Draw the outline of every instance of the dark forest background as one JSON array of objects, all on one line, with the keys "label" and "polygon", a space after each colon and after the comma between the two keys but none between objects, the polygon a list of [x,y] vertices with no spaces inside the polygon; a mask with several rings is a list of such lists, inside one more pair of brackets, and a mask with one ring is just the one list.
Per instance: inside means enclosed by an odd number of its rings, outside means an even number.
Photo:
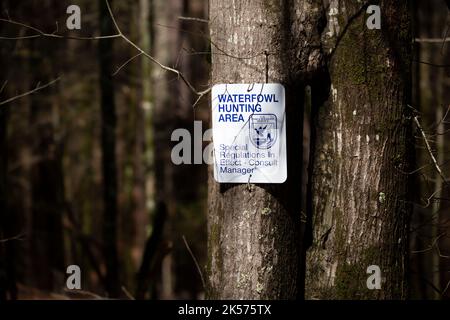
[{"label": "dark forest background", "polygon": [[[0,299],[73,298],[203,299],[205,289],[202,283],[202,274],[207,264],[206,236],[207,165],[174,165],[170,157],[172,148],[171,133],[177,128],[184,128],[193,133],[195,119],[203,122],[203,130],[209,128],[208,97],[193,106],[198,97],[175,74],[167,72],[142,55],[122,38],[90,39],[83,40],[41,36],[24,38],[37,33],[22,25],[0,20]],[[118,0],[110,1],[116,21],[126,36],[163,64],[180,70],[196,88],[209,88],[210,46],[208,24],[208,0]],[[416,163],[410,257],[411,297],[418,299],[450,299],[450,190],[430,163],[429,153],[420,134],[416,132]],[[449,36],[450,16],[444,0],[416,1],[414,8],[414,59],[413,108],[419,112],[422,125],[445,176],[450,176],[450,118],[448,114],[450,106],[450,43],[440,40]],[[0,18],[19,22],[51,34],[92,37],[115,34],[116,30],[103,0],[58,1],[54,0],[28,1],[0,0]],[[66,290],[66,268],[74,263],[82,269],[82,291]],[[81,30],[66,30],[66,9],[71,3],[81,7]],[[7,103],[2,102],[49,83],[47,87]],[[305,123],[305,149],[308,149],[309,123]]]}]

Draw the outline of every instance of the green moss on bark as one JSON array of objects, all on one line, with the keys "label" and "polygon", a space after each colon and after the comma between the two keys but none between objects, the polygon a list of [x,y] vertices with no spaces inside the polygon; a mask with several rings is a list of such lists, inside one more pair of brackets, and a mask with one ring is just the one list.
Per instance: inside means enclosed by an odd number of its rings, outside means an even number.
[{"label": "green moss on bark", "polygon": [[361,258],[356,262],[350,263],[344,262],[339,264],[336,270],[335,284],[333,289],[334,293],[333,295],[335,299],[375,299],[380,295],[378,290],[369,290],[366,285],[367,279],[370,275],[366,273],[367,267],[371,265],[377,265],[379,260],[380,248],[374,247],[369,247],[357,255]]}]

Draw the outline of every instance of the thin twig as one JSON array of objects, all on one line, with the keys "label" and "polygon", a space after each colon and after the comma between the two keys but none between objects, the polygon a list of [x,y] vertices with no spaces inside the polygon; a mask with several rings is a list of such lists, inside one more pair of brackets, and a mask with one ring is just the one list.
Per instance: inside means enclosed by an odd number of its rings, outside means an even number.
[{"label": "thin twig", "polygon": [[448,38],[415,38],[415,42],[422,43],[437,43],[441,44],[443,42],[450,42],[450,37],[446,37]]},{"label": "thin twig", "polygon": [[17,240],[21,241],[25,239],[25,234],[26,233],[22,232],[17,235],[9,238],[1,239],[0,238],[0,243],[5,243],[10,241]]},{"label": "thin twig", "polygon": [[192,106],[194,109],[196,106],[200,101],[203,97],[204,95],[208,94],[211,90],[211,88],[209,88],[204,91],[203,92],[204,94],[203,95],[199,95],[198,97]]},{"label": "thin twig", "polygon": [[0,102],[0,106],[6,104],[23,97],[34,93],[38,91],[46,88],[50,86],[61,79],[60,77],[57,78],[43,85],[39,85],[34,89],[18,95],[10,98],[6,100]]},{"label": "thin twig", "polygon": [[83,297],[87,298],[88,296],[90,299],[105,300],[108,298],[102,297],[92,292],[84,290],[78,289],[74,290],[65,288],[64,291],[70,297],[79,297],[77,298]]},{"label": "thin twig", "polygon": [[442,292],[442,294],[440,295],[444,296],[448,289],[450,285],[450,281],[448,281],[446,286]]},{"label": "thin twig", "polygon": [[130,300],[136,300],[127,289],[123,286],[121,286],[121,289],[124,293],[129,299]]},{"label": "thin twig", "polygon": [[117,75],[120,71],[123,68],[133,60],[142,55],[142,53],[140,52],[138,53],[132,57],[130,58],[119,67],[117,69],[112,75],[113,76]]},{"label": "thin twig", "polygon": [[[264,50],[258,53],[249,55],[250,56],[237,56],[227,52],[222,49],[216,44],[207,36],[202,33],[189,31],[184,29],[168,25],[157,23],[156,26],[159,27],[164,27],[164,28],[176,30],[176,31],[181,32],[195,36],[198,36],[208,41],[211,46],[212,47],[216,48],[220,53],[220,55],[223,55],[234,59],[241,60],[246,60],[253,59],[260,56],[264,54]],[[218,53],[213,53],[211,52],[212,55],[218,55]]]},{"label": "thin twig", "polygon": [[182,237],[186,247],[192,258],[194,262],[199,274],[201,278],[202,284],[204,289],[206,290],[206,285],[201,268],[200,267],[197,260],[194,255],[188,244],[186,239],[184,235]]},{"label": "thin twig", "polygon": [[5,80],[1,88],[0,89],[0,95],[2,93],[8,82],[8,80]]},{"label": "thin twig", "polygon": [[[447,23],[447,27],[444,35],[443,38],[446,39],[450,28],[450,21],[448,20],[449,16],[448,14],[446,18]],[[441,55],[445,54],[444,53],[444,50],[446,42],[444,41],[443,40],[441,47]]]},{"label": "thin twig", "polygon": [[88,37],[78,36],[69,36],[61,35],[54,33],[47,33],[35,27],[19,22],[11,20],[0,18],[0,21],[8,23],[15,25],[20,26],[33,31],[38,34],[33,35],[17,37],[0,37],[0,39],[5,40],[13,40],[30,39],[42,37],[51,38],[62,39],[85,40],[98,40],[115,38],[119,38],[121,36],[118,34],[102,36],[92,36]]},{"label": "thin twig", "polygon": [[427,138],[426,134],[422,128],[418,119],[418,115],[414,116],[414,121],[417,127],[421,134],[426,146],[431,159],[438,173],[442,179],[445,184],[447,184],[447,181],[444,175],[443,174],[441,169],[433,153]]},{"label": "thin twig", "polygon": [[432,63],[427,61],[423,61],[413,60],[413,62],[426,65],[439,68],[449,68],[450,66],[449,64],[443,65]]},{"label": "thin twig", "polygon": [[422,253],[423,253],[427,252],[431,250],[436,246],[437,246],[437,242],[446,234],[440,234],[440,235],[436,237],[430,245],[425,249],[412,251],[413,254]]},{"label": "thin twig", "polygon": [[[444,115],[436,125],[434,125],[434,129],[435,128],[439,127],[442,123],[445,123],[445,119],[446,119],[450,111],[450,104],[447,108],[447,109]],[[438,135],[441,133],[436,133],[436,135]]]},{"label": "thin twig", "polygon": [[179,16],[178,18],[179,20],[192,21],[198,22],[205,23],[209,24],[209,20],[200,18],[192,17],[187,17]]}]

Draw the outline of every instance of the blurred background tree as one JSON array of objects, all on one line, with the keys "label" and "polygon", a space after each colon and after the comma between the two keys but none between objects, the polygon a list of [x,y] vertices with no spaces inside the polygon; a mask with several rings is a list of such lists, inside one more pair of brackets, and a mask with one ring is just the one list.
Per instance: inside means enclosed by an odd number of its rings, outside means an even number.
[{"label": "blurred background tree", "polygon": [[[153,66],[149,60],[140,55],[118,70],[121,65],[138,52],[121,39],[83,40],[39,37],[32,39],[1,39],[1,100],[31,90],[56,78],[62,79],[56,84],[0,108],[1,129],[0,194],[0,239],[15,238],[0,243],[0,297],[16,298],[16,287],[20,298],[33,298],[52,293],[65,294],[65,267],[71,264],[81,265],[83,290],[105,296],[125,298],[139,292],[139,298],[200,298],[204,289],[193,260],[182,239],[183,234],[197,260],[204,266],[206,257],[205,196],[206,165],[176,166],[170,161],[171,133],[176,128],[182,127],[193,131],[193,119],[207,122],[208,112],[205,99],[194,110],[192,106],[196,99],[175,76]],[[207,23],[180,19],[181,16],[207,19],[207,1],[111,1],[115,18],[123,33],[143,49],[159,58],[164,63],[182,70],[196,86],[208,88],[208,50]],[[19,21],[48,33],[90,37],[117,33],[104,1],[46,1],[21,2],[1,1],[1,18]],[[69,31],[66,27],[66,7],[73,3],[81,7],[82,30]],[[2,37],[29,36],[33,31],[24,27],[1,22]],[[154,235],[161,231],[153,223],[162,220],[156,216],[167,210],[166,222],[160,238]],[[147,262],[142,266],[146,243],[157,243]]]}]

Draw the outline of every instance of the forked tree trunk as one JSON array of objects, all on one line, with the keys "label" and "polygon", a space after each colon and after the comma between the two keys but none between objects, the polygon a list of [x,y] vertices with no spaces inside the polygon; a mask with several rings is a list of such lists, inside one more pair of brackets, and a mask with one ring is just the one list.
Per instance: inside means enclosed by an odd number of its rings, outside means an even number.
[{"label": "forked tree trunk", "polygon": [[220,299],[293,299],[302,295],[300,218],[301,204],[302,123],[304,86],[316,69],[320,61],[319,31],[322,12],[317,1],[257,1],[251,0],[234,1],[210,0],[210,22],[212,45],[212,84],[225,83],[252,83],[279,82],[285,86],[286,94],[288,165],[288,178],[284,184],[233,185],[216,183],[210,174],[209,184],[208,227],[208,297]]},{"label": "forked tree trunk", "polygon": [[[313,244],[307,255],[306,293],[308,298],[331,299],[396,299],[405,298],[407,293],[406,271],[407,267],[408,222],[411,210],[408,194],[408,183],[412,152],[411,113],[407,105],[410,98],[410,71],[411,53],[409,5],[408,0],[381,0],[381,30],[369,30],[366,26],[366,10],[361,3],[351,0],[331,1],[328,16],[336,17],[338,36],[329,29],[326,37],[327,52],[336,45],[329,64],[329,71],[332,85],[329,100],[319,111],[316,127],[317,137],[312,185],[313,203]],[[382,281],[380,290],[368,290],[366,282],[369,275],[365,272],[370,265],[378,265],[381,270]]]}]

